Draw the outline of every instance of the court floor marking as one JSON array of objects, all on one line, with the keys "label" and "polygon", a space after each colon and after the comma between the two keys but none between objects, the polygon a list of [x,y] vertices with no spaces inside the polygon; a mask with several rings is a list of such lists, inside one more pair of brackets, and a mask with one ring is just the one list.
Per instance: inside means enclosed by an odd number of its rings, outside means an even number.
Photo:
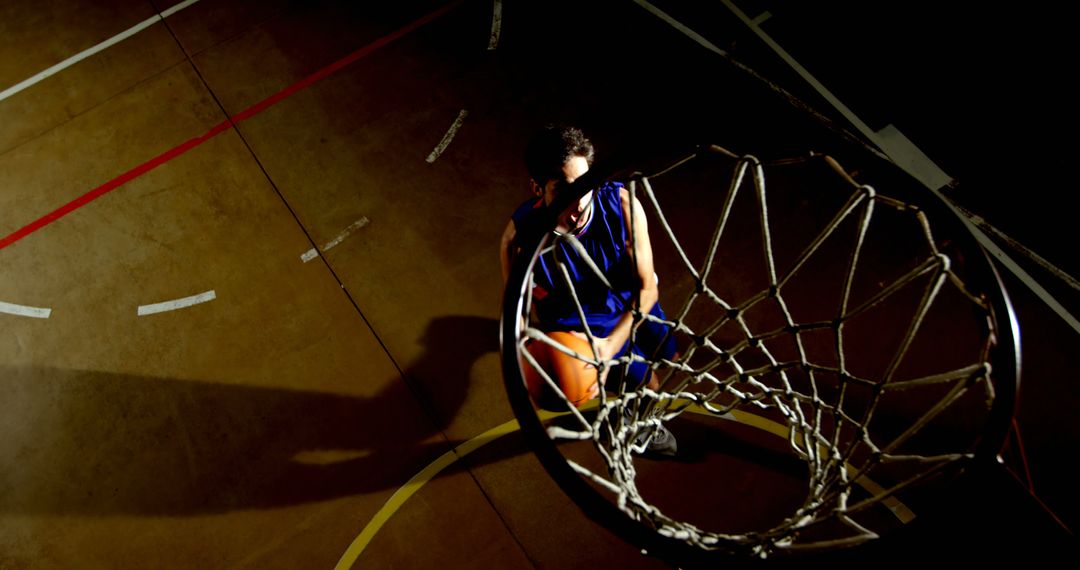
[{"label": "court floor marking", "polygon": [[421,17],[359,49],[221,122],[202,135],[187,141],[139,165],[15,231],[0,240],[0,250],[8,247],[132,180],[168,162],[224,132],[237,127],[239,123],[251,118],[302,90],[444,15],[461,5],[465,0],[455,0]]},{"label": "court floor marking", "polygon": [[365,215],[351,224],[321,248],[325,252],[335,247],[344,241],[346,238],[359,229],[365,227],[370,221]]},{"label": "court floor marking", "polygon": [[34,318],[47,319],[51,316],[51,309],[28,306],[0,301],[0,313],[11,314],[11,315]]},{"label": "court floor marking", "polygon": [[[322,246],[321,250],[325,252],[340,244],[353,233],[359,229],[367,225],[371,221],[365,216],[351,224],[343,230],[333,239]],[[302,262],[306,263],[319,256],[319,250],[312,248],[301,255]]]},{"label": "court floor marking", "polygon": [[462,109],[455,120],[448,129],[439,143],[427,157],[426,162],[430,164],[439,158],[448,146],[462,125],[468,114],[467,110]]},{"label": "court floor marking", "polygon": [[[445,453],[412,477],[394,493],[369,521],[345,551],[335,566],[335,570],[347,570],[351,569],[370,542],[390,518],[414,495],[426,484],[444,470],[469,454],[502,437],[521,430],[518,420],[510,420],[478,435]],[[695,404],[686,409],[691,412],[741,423],[761,430],[787,440],[791,431],[787,426],[755,414],[736,410],[718,416]],[[905,524],[911,522],[916,515],[896,497],[888,497],[881,502],[898,520]],[[880,495],[885,489],[864,475],[855,482],[874,495]],[[542,422],[564,415],[569,412],[556,413],[541,410],[538,414]],[[580,410],[588,410],[596,408],[599,402],[595,399],[586,403]],[[849,473],[855,472],[851,466],[846,466]]]},{"label": "court floor marking", "polygon": [[444,470],[472,452],[497,439],[520,429],[517,420],[511,420],[488,430],[445,453],[412,477],[394,493],[369,521],[343,554],[336,565],[334,570],[345,570],[350,569],[373,538],[390,518],[417,492],[427,483]]},{"label": "court floor marking", "polygon": [[496,50],[501,35],[502,13],[502,0],[494,0],[493,7],[493,12],[491,33],[489,39],[488,50]]},{"label": "court floor marking", "polygon": [[216,293],[213,289],[199,294],[174,300],[151,304],[139,306],[137,312],[138,316],[144,316],[186,308],[216,299]]},{"label": "court floor marking", "polygon": [[0,101],[10,97],[71,66],[89,57],[129,38],[172,15],[198,2],[200,0],[186,0],[143,21],[130,28],[66,59],[0,92]]}]

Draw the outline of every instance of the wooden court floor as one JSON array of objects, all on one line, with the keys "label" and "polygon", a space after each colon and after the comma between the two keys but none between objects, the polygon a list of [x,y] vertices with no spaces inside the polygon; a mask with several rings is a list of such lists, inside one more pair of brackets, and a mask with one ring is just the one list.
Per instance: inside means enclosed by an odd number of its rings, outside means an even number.
[{"label": "wooden court floor", "polygon": [[[680,68],[710,68],[713,55],[632,3],[522,5],[497,1],[319,2],[16,0],[0,4],[0,178],[0,568],[664,568],[584,517],[544,472],[512,425],[497,356],[501,284],[496,245],[509,214],[529,193],[520,153],[532,130],[551,120],[577,122],[592,135],[602,160],[620,167],[669,157],[707,139],[774,158],[806,152],[859,153],[855,146],[731,71],[685,75]],[[1032,466],[1049,473],[1059,462],[1047,449],[1076,447],[1076,429],[1048,426],[1039,406],[1075,407],[1076,387],[1056,399],[1051,377],[1060,375],[1076,337],[1018,283],[1014,299],[1037,347],[1021,418],[1030,418]],[[1054,480],[1050,502],[1068,518],[1077,512],[1070,486]],[[615,12],[626,34],[602,27]]]}]

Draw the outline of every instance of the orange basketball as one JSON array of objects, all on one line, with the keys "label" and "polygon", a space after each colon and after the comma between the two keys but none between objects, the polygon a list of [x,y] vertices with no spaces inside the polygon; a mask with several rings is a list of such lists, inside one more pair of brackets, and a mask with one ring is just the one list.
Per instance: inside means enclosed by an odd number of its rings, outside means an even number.
[{"label": "orange basketball", "polygon": [[[575,407],[579,407],[594,397],[598,392],[597,381],[598,377],[597,370],[593,365],[582,360],[566,354],[544,342],[533,340],[525,347],[537,362],[560,387],[564,395]],[[522,367],[527,387],[534,403],[540,408],[555,411],[562,411],[566,409],[565,404],[539,372],[526,360],[522,359]],[[593,352],[588,341],[568,332],[560,332],[547,333],[551,339],[588,359],[593,359]]]}]

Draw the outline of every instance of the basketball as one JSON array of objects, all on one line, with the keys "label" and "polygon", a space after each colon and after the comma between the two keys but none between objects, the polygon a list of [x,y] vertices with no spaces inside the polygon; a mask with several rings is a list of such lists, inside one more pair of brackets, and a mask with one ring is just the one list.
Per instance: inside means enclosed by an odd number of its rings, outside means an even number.
[{"label": "basketball", "polygon": [[[597,378],[597,369],[591,364],[566,354],[542,341],[533,340],[526,347],[538,364],[560,387],[567,400],[576,407],[580,407],[598,393]],[[533,402],[542,409],[553,411],[565,411],[566,405],[544,378],[529,362],[523,359],[522,364],[526,385]],[[593,352],[588,341],[568,332],[557,331],[547,334],[551,339],[586,358],[592,358]]]}]

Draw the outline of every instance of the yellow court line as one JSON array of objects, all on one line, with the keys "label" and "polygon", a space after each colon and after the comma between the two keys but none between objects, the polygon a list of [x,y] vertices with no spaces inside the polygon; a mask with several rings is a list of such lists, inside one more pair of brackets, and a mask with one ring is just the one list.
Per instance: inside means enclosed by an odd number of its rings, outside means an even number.
[{"label": "yellow court line", "polygon": [[350,569],[366,546],[381,528],[398,509],[404,503],[427,482],[444,469],[456,462],[459,457],[452,449],[440,457],[414,476],[404,485],[396,491],[354,540],[342,556],[335,567],[336,570],[345,570]]},{"label": "yellow court line", "polygon": [[[350,570],[366,547],[385,524],[410,498],[439,473],[460,459],[501,437],[520,430],[518,420],[510,420],[466,441],[445,453],[411,478],[391,496],[348,547],[336,565],[335,570]],[[734,410],[720,417],[695,404],[687,408],[695,413],[730,419],[787,439],[789,428],[777,422],[751,413]],[[915,517],[913,513],[897,499],[890,497],[883,502],[902,522],[906,523]],[[884,489],[867,478],[862,476],[858,483],[868,491],[876,494]],[[556,413],[540,411],[538,415],[544,422],[569,412]],[[598,400],[591,400],[581,410],[591,409],[598,405]]]},{"label": "yellow court line", "polygon": [[[335,567],[335,570],[347,570],[352,566],[375,535],[396,511],[424,485],[442,471],[463,457],[497,439],[521,429],[517,420],[511,420],[488,430],[445,453],[414,476],[393,494],[349,546]],[[553,417],[559,414],[544,414],[540,418],[547,419],[543,416]]]},{"label": "yellow court line", "polygon": [[[520,430],[520,426],[517,420],[510,420],[476,436],[445,453],[414,476],[393,494],[349,546],[336,565],[334,570],[347,570],[352,566],[375,535],[402,505],[425,484],[456,461],[499,438]],[[538,414],[542,422],[569,412],[556,413],[541,411]],[[580,409],[586,410],[597,406],[597,400],[592,400]]]}]

